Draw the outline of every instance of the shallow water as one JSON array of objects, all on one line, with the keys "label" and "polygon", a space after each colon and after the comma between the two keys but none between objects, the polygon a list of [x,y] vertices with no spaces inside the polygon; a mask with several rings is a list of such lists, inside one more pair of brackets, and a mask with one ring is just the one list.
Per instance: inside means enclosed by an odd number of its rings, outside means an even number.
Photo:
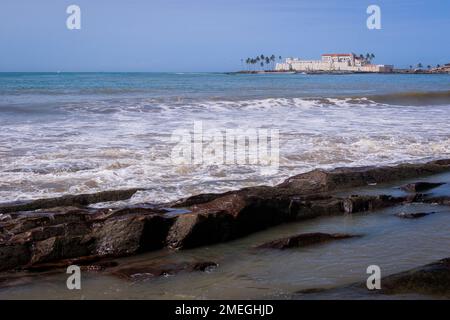
[{"label": "shallow water", "polygon": [[[383,276],[403,271],[435,261],[449,256],[450,238],[449,230],[450,218],[450,207],[424,204],[408,204],[374,212],[340,216],[325,217],[277,226],[231,242],[183,251],[173,252],[162,250],[141,255],[117,260],[122,266],[141,261],[181,262],[190,261],[216,261],[219,267],[208,272],[181,273],[176,275],[139,282],[131,282],[100,273],[83,272],[82,277],[82,291],[69,291],[66,287],[67,275],[62,271],[57,275],[35,277],[30,283],[13,287],[0,289],[0,299],[62,299],[229,299],[281,299],[292,298],[292,294],[298,290],[312,288],[330,288],[347,285],[356,282],[365,282],[367,278],[366,269],[369,265],[379,265]],[[271,249],[257,250],[252,247],[271,240],[306,232],[319,232],[360,234],[364,237],[342,240],[308,247],[280,251]],[[394,215],[400,212],[437,212],[420,219],[401,219]],[[431,297],[410,294],[390,297],[395,299],[427,298]],[[331,294],[323,297],[335,299],[343,297]],[[352,296],[347,294],[347,298],[359,298],[358,295]]]}]

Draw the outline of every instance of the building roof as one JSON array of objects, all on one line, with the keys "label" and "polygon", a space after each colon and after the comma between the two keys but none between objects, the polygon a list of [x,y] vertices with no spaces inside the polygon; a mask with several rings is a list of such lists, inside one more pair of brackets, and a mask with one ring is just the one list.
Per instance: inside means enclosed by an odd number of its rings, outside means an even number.
[{"label": "building roof", "polygon": [[326,54],[322,54],[322,56],[352,56],[352,54],[335,53],[328,54],[328,53]]}]

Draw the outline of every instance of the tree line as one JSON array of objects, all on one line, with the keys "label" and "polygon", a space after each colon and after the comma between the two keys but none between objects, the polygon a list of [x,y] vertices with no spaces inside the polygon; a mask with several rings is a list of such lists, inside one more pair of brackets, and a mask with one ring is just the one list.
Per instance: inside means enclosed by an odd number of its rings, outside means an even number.
[{"label": "tree line", "polygon": [[[271,70],[275,69],[276,56],[273,54],[269,56],[270,55],[266,55],[262,54],[255,57],[249,57],[245,59],[241,59],[241,63],[243,64],[245,62],[248,71],[265,70],[263,66],[268,66],[270,65]],[[279,56],[278,55],[278,60],[281,61],[283,57]]]}]

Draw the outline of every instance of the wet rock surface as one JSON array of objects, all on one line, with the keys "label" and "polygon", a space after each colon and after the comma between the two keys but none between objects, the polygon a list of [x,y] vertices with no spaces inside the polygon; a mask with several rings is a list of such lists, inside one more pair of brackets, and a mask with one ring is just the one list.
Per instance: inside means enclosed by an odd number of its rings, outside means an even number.
[{"label": "wet rock surface", "polygon": [[399,217],[405,219],[416,219],[424,217],[436,213],[434,212],[417,212],[413,213],[401,212],[396,215]]},{"label": "wet rock surface", "polygon": [[84,206],[95,203],[104,202],[125,200],[130,198],[138,191],[143,189],[128,189],[124,190],[105,191],[91,194],[69,195],[60,197],[27,201],[23,201],[15,203],[5,204],[0,205],[0,213],[5,213],[43,209],[67,206]]},{"label": "wet rock surface", "polygon": [[111,272],[111,275],[130,281],[143,281],[157,277],[175,275],[182,272],[205,272],[216,268],[218,264],[211,261],[202,261],[198,262],[189,262],[165,264],[158,264],[154,262],[140,264],[119,268]]},{"label": "wet rock surface", "polygon": [[79,195],[31,201],[25,203],[0,205],[0,271],[14,269],[51,268],[53,263],[64,265],[65,261],[90,257],[102,259],[132,255],[162,248],[187,249],[232,240],[282,223],[331,215],[342,215],[375,210],[408,202],[424,201],[450,204],[449,197],[431,198],[426,193],[400,197],[385,195],[368,196],[356,194],[348,197],[335,196],[336,192],[352,188],[439,173],[450,170],[450,160],[441,160],[423,164],[406,164],[393,167],[375,167],[341,168],[328,171],[316,170],[290,178],[275,187],[263,186],[246,188],[221,194],[202,194],[159,206],[139,205],[110,209],[93,209],[85,206],[92,203],[128,199],[139,189],[111,191],[87,195]]},{"label": "wet rock surface", "polygon": [[410,292],[443,296],[450,297],[450,257],[430,264],[407,271],[389,276],[382,279],[382,288],[381,293],[388,294],[397,294]]},{"label": "wet rock surface", "polygon": [[277,249],[282,250],[292,248],[308,247],[308,246],[340,240],[352,238],[361,237],[361,235],[342,234],[336,233],[337,234],[317,233],[304,233],[306,234],[301,234],[271,241],[258,246],[255,248],[262,249]]},{"label": "wet rock surface", "polygon": [[430,190],[441,186],[445,184],[446,183],[440,183],[420,182],[415,182],[417,183],[412,183],[401,186],[400,188],[405,191],[412,192],[422,192]]},{"label": "wet rock surface", "polygon": [[93,258],[114,257],[119,257],[160,248],[164,246],[166,234],[175,219],[165,217],[161,210],[143,210],[139,208],[127,210],[110,210],[104,209],[93,212],[87,209],[73,208],[54,208],[54,209],[17,213],[11,220],[0,222],[0,229],[2,233],[0,244],[0,270],[17,269],[27,269],[47,263],[70,259],[75,259],[89,256]]},{"label": "wet rock surface", "polygon": [[450,258],[446,258],[420,267],[381,278],[381,290],[371,290],[367,289],[366,284],[357,283],[346,286],[331,289],[317,288],[306,289],[297,291],[293,296],[294,299],[313,298],[326,298],[338,294],[344,298],[347,296],[357,296],[360,298],[370,298],[374,295],[381,295],[418,294],[443,298],[450,298]]}]

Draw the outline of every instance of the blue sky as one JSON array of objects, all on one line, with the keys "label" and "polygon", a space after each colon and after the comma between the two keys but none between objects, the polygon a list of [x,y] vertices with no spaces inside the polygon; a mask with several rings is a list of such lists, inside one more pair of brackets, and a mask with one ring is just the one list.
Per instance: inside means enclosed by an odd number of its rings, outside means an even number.
[{"label": "blue sky", "polygon": [[[424,64],[450,63],[450,42],[447,35],[450,30],[450,1],[434,0],[313,0],[82,0],[0,0],[0,71],[228,71],[240,69],[241,59],[263,53],[315,59],[325,52],[373,52],[376,56],[375,63],[388,63],[403,67],[420,62]],[[79,5],[82,12],[82,30],[71,30],[66,29],[66,8],[73,3]],[[371,4],[380,5],[382,15],[382,30],[368,30],[366,26],[366,7]]]}]

